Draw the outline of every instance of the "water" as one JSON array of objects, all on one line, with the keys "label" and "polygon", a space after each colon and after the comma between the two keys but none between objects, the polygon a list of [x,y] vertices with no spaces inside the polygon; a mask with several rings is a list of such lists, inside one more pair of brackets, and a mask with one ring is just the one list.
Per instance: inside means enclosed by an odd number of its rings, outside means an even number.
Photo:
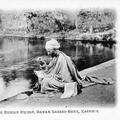
[{"label": "water", "polygon": [[[6,78],[7,82],[6,83],[2,76],[1,78],[0,76],[0,101],[29,89],[31,83],[30,81],[26,79],[21,77],[23,74],[21,73],[27,74],[30,72],[24,72],[25,69],[30,67],[36,67],[35,64],[34,59],[39,56],[46,56],[47,54],[44,47],[45,43],[45,40],[27,38],[15,37],[1,37],[0,40],[0,75],[3,74],[4,74],[8,77]],[[115,44],[111,43],[103,42],[105,43],[98,42],[86,41],[80,42],[82,41],[77,41],[69,40],[71,41],[63,40],[59,40],[59,41],[61,44],[61,50],[71,57],[74,62],[76,65],[79,71],[92,66],[96,65],[115,58]]]},{"label": "water", "polygon": [[[25,38],[17,37],[3,37],[1,38],[0,39],[0,69],[1,71],[8,68],[12,67],[16,65],[17,65],[18,69],[20,66],[25,67],[25,65],[29,67],[33,66],[33,62],[35,57],[42,56],[46,56],[47,54],[44,47],[45,43],[45,41],[44,40],[36,39]],[[79,41],[75,41],[71,40],[70,41],[66,40],[61,41],[60,39],[59,41],[61,44],[61,50],[71,57],[74,62],[76,65],[79,71],[92,66],[102,63],[111,59],[115,58],[115,44],[111,43],[92,42],[88,41],[87,42],[83,41],[84,42]]]}]

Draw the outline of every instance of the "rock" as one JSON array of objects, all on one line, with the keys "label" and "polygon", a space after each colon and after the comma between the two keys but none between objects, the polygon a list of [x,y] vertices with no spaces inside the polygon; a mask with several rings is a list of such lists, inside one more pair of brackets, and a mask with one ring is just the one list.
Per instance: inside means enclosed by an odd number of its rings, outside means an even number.
[{"label": "rock", "polygon": [[20,94],[16,96],[15,99],[22,100],[20,99],[25,99],[29,97],[27,94]]}]

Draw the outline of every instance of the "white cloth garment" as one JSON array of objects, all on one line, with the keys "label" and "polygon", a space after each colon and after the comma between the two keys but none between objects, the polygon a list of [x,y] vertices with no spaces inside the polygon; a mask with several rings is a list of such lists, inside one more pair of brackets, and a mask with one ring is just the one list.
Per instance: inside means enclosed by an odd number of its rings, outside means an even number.
[{"label": "white cloth garment", "polygon": [[61,98],[69,98],[73,96],[76,96],[77,94],[77,83],[76,82],[72,82],[70,83],[65,83],[64,93],[61,95]]}]

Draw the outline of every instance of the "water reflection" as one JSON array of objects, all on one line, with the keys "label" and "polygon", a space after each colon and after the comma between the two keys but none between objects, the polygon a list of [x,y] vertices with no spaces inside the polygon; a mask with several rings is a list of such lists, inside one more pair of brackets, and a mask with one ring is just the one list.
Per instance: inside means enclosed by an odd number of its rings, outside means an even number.
[{"label": "water reflection", "polygon": [[[4,37],[0,38],[0,69],[4,69],[4,68],[12,66],[19,63],[24,63],[24,62],[29,66],[27,67],[33,66],[33,60],[35,57],[45,55],[46,57],[46,52],[44,47],[45,43],[45,40],[43,39],[39,39],[33,38],[35,39],[29,38],[11,37]],[[75,63],[79,71],[80,70],[85,69],[85,68],[93,66],[106,61],[114,58],[115,56],[115,44],[113,43],[106,43],[108,42],[103,43],[99,43],[88,41],[69,41],[65,40],[63,41],[59,40],[59,41],[61,44],[61,50],[70,56]]]},{"label": "water reflection", "polygon": [[104,42],[103,43],[99,42],[93,42],[89,41],[85,42],[79,41],[68,41],[70,42],[66,41],[68,42],[60,42],[65,46],[62,46],[62,50],[66,53],[71,56],[71,57],[75,63],[79,71],[80,70],[81,70],[98,64],[109,60],[115,58],[115,45],[114,43],[110,43]]},{"label": "water reflection", "polygon": [[28,44],[25,38],[24,40],[19,39],[15,39],[11,37],[12,38],[8,37],[4,37],[6,38],[3,38],[3,40],[0,46],[1,46],[0,51],[0,68],[7,67],[18,63],[24,60],[27,60],[28,58],[28,53],[29,55],[28,50]]}]

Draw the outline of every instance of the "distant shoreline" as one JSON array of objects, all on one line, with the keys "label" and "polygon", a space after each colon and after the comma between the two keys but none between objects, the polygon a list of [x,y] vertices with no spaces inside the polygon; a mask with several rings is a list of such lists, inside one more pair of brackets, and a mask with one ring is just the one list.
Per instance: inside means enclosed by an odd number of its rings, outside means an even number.
[{"label": "distant shoreline", "polygon": [[62,39],[67,40],[79,40],[83,41],[81,40],[86,41],[84,40],[89,41],[87,40],[92,41],[100,41],[98,42],[102,41],[100,42],[105,41],[116,42],[116,40],[103,40],[103,38],[101,38],[105,35],[114,34],[116,34],[116,31],[112,29],[111,30],[102,32],[94,33],[80,33],[77,31],[72,31],[61,33],[63,32],[53,33],[46,33],[38,35],[33,35],[32,33],[32,35],[28,33],[29,34],[22,34],[24,35],[20,34],[15,33],[17,34],[13,33],[14,34],[7,34],[0,32],[0,37],[17,37],[30,38],[34,38],[38,39],[43,37],[47,39],[48,37],[48,39],[50,38],[54,38],[64,40]]}]

